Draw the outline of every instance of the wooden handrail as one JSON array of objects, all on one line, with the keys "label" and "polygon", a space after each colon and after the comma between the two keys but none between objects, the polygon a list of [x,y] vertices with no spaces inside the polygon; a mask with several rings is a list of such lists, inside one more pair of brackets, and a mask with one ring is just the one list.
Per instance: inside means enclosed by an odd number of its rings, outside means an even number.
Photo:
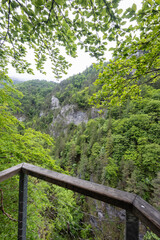
[{"label": "wooden handrail", "polygon": [[135,194],[130,193],[112,188],[99,184],[98,184],[84,180],[74,177],[56,172],[50,170],[35,166],[30,164],[24,163],[22,168],[23,172],[27,174],[57,185],[71,190],[96,199],[99,200],[106,202],[113,205],[127,210],[131,210],[132,208],[132,204],[136,196]]},{"label": "wooden handrail", "polygon": [[145,224],[155,233],[160,237],[160,212],[152,206],[137,195],[105,186],[91,182],[79,179],[74,177],[59,173],[39,167],[30,164],[24,163],[0,172],[0,182],[13,176],[21,171],[25,174],[30,175],[35,177],[57,185],[74,191],[82,194],[102,201],[124,209],[130,212],[141,220]]},{"label": "wooden handrail", "polygon": [[147,226],[155,233],[160,237],[160,212],[147,202],[141,198],[141,197],[137,195],[133,203],[133,206],[132,213],[137,217]]},{"label": "wooden handrail", "polygon": [[10,168],[0,172],[0,182],[1,182],[8,179],[17,174],[20,173],[20,172],[22,168],[22,165],[24,164],[20,164],[15,166],[14,166]]}]

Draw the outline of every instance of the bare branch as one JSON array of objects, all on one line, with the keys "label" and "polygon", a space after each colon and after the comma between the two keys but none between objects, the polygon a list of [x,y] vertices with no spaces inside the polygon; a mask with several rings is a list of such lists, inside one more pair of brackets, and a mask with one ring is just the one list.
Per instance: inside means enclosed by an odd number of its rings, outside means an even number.
[{"label": "bare branch", "polygon": [[5,212],[3,202],[3,191],[4,190],[0,189],[1,195],[1,204],[0,209],[4,215],[6,215],[9,219],[13,221],[18,221],[16,219],[12,218],[13,217],[9,214]]}]

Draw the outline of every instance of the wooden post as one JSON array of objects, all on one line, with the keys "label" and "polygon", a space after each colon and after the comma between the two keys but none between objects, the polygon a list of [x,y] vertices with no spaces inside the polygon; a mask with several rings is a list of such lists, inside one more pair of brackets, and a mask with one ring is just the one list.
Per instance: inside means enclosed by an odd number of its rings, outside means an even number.
[{"label": "wooden post", "polygon": [[[27,204],[27,174],[32,176],[62,187],[82,194],[107,203],[119,207],[128,211],[126,214],[126,229],[125,240],[133,240],[138,239],[138,230],[139,228],[138,223],[138,219],[153,231],[160,238],[160,212],[140,197],[137,195],[112,188],[98,184],[93,183],[73,177],[42,168],[30,164],[24,163],[0,172],[0,182],[1,182],[21,172],[20,183],[20,189],[19,212],[19,219],[18,232],[19,240],[25,240],[26,228]],[[134,213],[134,216],[130,213]]]},{"label": "wooden post", "polygon": [[138,240],[139,238],[139,221],[137,217],[130,212],[128,211],[126,211],[126,227],[125,236],[125,240]]},{"label": "wooden post", "polygon": [[27,214],[27,191],[28,179],[28,175],[23,173],[21,170],[20,174],[19,187],[19,205],[18,222],[18,240],[26,240],[26,232]]}]

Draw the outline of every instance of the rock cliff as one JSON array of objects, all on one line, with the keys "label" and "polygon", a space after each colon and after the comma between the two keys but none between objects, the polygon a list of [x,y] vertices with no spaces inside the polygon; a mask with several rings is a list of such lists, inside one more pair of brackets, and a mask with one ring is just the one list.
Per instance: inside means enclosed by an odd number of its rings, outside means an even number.
[{"label": "rock cliff", "polygon": [[89,119],[98,117],[99,116],[98,109],[90,108],[86,110],[79,109],[77,105],[75,104],[70,104],[72,105],[66,104],[68,105],[61,106],[59,100],[54,96],[52,96],[51,99],[51,108],[53,112],[53,120],[50,127],[50,131],[54,134],[52,135],[57,135],[56,131],[57,125],[61,125],[62,127],[63,128],[60,128],[65,130],[66,126],[72,123],[76,125],[78,125],[82,123],[82,122],[87,123]]}]

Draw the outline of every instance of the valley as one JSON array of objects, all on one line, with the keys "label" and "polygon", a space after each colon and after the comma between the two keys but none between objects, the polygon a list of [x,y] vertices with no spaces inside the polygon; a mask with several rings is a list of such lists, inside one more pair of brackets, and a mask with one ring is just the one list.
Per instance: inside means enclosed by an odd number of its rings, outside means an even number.
[{"label": "valley", "polygon": [[[54,140],[54,147],[51,152],[56,165],[73,176],[137,194],[155,206],[160,209],[159,193],[160,169],[160,163],[159,159],[160,153],[160,144],[159,140],[160,130],[160,92],[159,85],[144,85],[142,88],[142,100],[132,100],[128,99],[122,106],[117,106],[101,109],[97,109],[88,104],[89,98],[98,88],[92,84],[97,76],[97,72],[91,67],[81,74],[76,75],[67,80],[60,83],[55,83],[35,80],[22,83],[15,86],[25,95],[21,101],[21,106],[22,112],[17,112],[17,118],[23,121],[26,128],[33,128],[37,131],[49,134]],[[87,208],[91,215],[92,211],[89,206],[95,206],[97,210],[97,214],[105,214],[104,210],[104,206],[92,200],[87,200],[90,202]],[[112,215],[114,218],[119,216],[119,210],[110,209],[106,207],[107,214]],[[96,223],[92,224],[95,228]],[[84,208],[82,203],[82,209]]]}]

